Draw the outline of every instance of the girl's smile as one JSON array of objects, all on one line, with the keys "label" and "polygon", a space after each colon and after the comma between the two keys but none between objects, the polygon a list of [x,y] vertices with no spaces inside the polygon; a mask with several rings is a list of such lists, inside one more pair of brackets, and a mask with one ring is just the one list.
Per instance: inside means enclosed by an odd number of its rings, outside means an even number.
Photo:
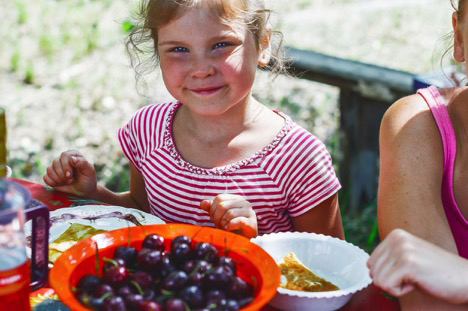
[{"label": "girl's smile", "polygon": [[221,86],[217,86],[198,88],[191,88],[190,90],[194,93],[201,96],[207,96],[219,93],[220,92],[224,89],[224,86],[222,84]]}]

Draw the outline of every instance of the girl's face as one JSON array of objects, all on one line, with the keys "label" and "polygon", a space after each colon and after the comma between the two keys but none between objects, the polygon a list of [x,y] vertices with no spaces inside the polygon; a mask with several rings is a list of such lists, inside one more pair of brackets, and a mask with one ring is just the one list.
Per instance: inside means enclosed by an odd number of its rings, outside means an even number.
[{"label": "girl's face", "polygon": [[230,27],[222,24],[205,9],[191,8],[178,18],[171,21],[159,29],[158,34],[159,40],[157,48],[160,56],[160,65],[164,81],[169,93],[195,113],[206,116],[213,116],[222,114],[239,103],[245,103],[249,100],[259,58],[259,52],[256,46],[254,36],[244,27]]}]

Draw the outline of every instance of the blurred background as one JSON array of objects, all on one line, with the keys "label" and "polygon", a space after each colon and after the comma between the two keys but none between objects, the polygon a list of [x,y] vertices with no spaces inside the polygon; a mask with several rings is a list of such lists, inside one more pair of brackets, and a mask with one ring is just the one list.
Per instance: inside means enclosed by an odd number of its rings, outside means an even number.
[{"label": "blurred background", "polygon": [[[48,164],[64,150],[78,149],[95,164],[100,182],[116,191],[128,189],[129,177],[128,162],[121,152],[117,139],[117,131],[139,107],[154,102],[172,101],[157,73],[146,77],[149,88],[147,94],[138,94],[135,87],[134,72],[125,53],[123,42],[126,35],[132,28],[132,14],[138,2],[134,0],[1,0],[0,57],[0,105],[6,108],[8,132],[8,163],[12,168],[14,177],[42,183],[42,176]],[[274,28],[283,32],[285,46],[324,54],[355,62],[359,62],[416,74],[429,74],[451,64],[451,52],[441,61],[442,55],[450,46],[451,40],[444,37],[451,32],[451,8],[449,0],[266,0],[276,13],[273,17]],[[335,161],[335,168],[340,172],[343,138],[340,134],[340,88],[295,77],[280,76],[272,82],[267,72],[259,71],[254,90],[255,97],[272,108],[280,109],[325,142]],[[340,191],[342,212],[347,239],[370,252],[378,242],[375,197],[369,197],[357,207],[350,207],[347,187]]]}]

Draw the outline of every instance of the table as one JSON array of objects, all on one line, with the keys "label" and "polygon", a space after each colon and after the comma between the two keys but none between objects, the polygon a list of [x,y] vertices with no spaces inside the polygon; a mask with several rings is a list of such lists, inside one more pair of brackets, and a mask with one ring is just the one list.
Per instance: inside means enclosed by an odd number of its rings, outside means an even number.
[{"label": "table", "polygon": [[[12,178],[11,180],[20,184],[29,190],[33,199],[37,200],[48,206],[51,211],[61,208],[75,206],[94,204],[103,204],[100,202],[72,196],[52,189],[39,184],[33,183],[26,181]],[[355,294],[347,304],[339,310],[346,311],[372,311],[376,310],[383,311],[395,311],[400,310],[398,300],[388,298],[382,294],[381,290],[380,290],[372,284],[369,287]],[[266,306],[260,311],[275,311],[277,310],[270,306]]]}]

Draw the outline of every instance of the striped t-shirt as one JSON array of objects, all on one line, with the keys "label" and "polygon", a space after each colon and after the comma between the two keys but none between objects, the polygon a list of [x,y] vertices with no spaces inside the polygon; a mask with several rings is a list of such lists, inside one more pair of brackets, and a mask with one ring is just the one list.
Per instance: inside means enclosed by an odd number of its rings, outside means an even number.
[{"label": "striped t-shirt", "polygon": [[124,153],[135,167],[143,176],[150,206],[151,213],[167,222],[186,223],[213,227],[209,214],[200,208],[200,202],[205,199],[212,199],[219,194],[226,193],[241,195],[252,204],[257,217],[259,234],[288,231],[295,231],[291,219],[308,211],[337,192],[341,187],[333,168],[331,158],[323,143],[310,133],[295,123],[287,116],[278,112],[285,120],[284,126],[271,143],[250,157],[229,165],[208,169],[195,166],[185,161],[178,152],[172,136],[172,121],[180,103],[167,103],[146,106],[138,110],[126,125],[119,130],[119,139]]}]

